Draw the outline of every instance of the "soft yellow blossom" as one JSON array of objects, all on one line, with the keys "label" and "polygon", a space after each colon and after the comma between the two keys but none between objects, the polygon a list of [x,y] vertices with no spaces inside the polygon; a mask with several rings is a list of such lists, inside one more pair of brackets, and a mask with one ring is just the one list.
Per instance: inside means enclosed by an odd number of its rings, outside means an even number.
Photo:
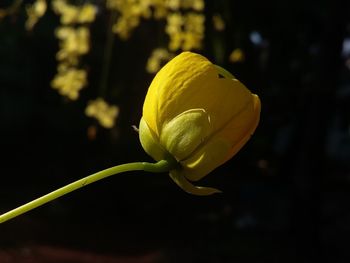
[{"label": "soft yellow blossom", "polygon": [[113,105],[109,105],[105,100],[101,98],[97,98],[96,100],[93,100],[89,102],[87,108],[86,106],[85,114],[90,117],[92,117],[99,121],[100,125],[106,128],[111,128],[115,125],[115,121],[119,113],[119,109],[117,106]]},{"label": "soft yellow blossom", "polygon": [[78,68],[80,57],[88,53],[90,48],[90,31],[88,27],[88,24],[94,21],[96,16],[97,10],[96,6],[90,3],[85,3],[78,6],[70,4],[70,1],[64,0],[52,0],[52,8],[54,12],[60,16],[61,25],[55,30],[55,34],[59,42],[59,49],[56,55],[56,59],[60,62],[57,67],[58,72],[52,81],[51,86],[56,89],[57,89],[60,94],[74,100],[78,99],[79,92],[87,83],[87,71]]},{"label": "soft yellow blossom", "polygon": [[170,14],[167,17],[167,22],[166,26],[165,31],[169,36],[169,42],[168,46],[171,51],[175,51],[181,48],[182,47],[183,37],[183,29],[182,29],[184,22],[184,17],[180,14],[182,13],[175,12]]},{"label": "soft yellow blossom", "polygon": [[205,6],[204,0],[193,0],[192,8],[197,11],[203,11],[203,10]]},{"label": "soft yellow blossom", "polygon": [[180,9],[181,7],[181,0],[166,0],[166,4],[167,8],[171,9],[172,10],[176,10],[176,11]]},{"label": "soft yellow blossom", "polygon": [[52,88],[57,89],[60,94],[67,97],[72,100],[76,100],[77,99],[79,95],[79,91],[86,86],[87,82],[87,74],[85,70],[73,68],[71,68],[63,71],[59,71],[51,82],[51,84]]},{"label": "soft yellow blossom", "polygon": [[65,25],[69,25],[78,23],[82,24],[83,23],[90,23],[94,21],[96,16],[97,10],[96,6],[92,4],[88,3],[84,4],[81,6],[77,6],[69,4],[68,4],[66,0],[53,0],[52,5],[54,12],[55,12],[61,16],[61,23]]},{"label": "soft yellow blossom", "polygon": [[169,50],[174,51],[179,50],[177,49],[182,49],[182,47],[184,36],[183,38],[184,33],[182,32],[178,32],[180,33],[174,34],[172,35],[168,44],[168,46]]},{"label": "soft yellow blossom", "polygon": [[245,56],[243,51],[239,48],[237,48],[233,50],[229,57],[229,61],[233,63],[243,62],[245,60]]},{"label": "soft yellow blossom", "polygon": [[183,35],[183,40],[182,49],[183,51],[187,51],[195,49],[201,49],[202,47],[202,45],[203,35],[199,34],[195,34],[190,32],[185,32]]},{"label": "soft yellow blossom", "polygon": [[252,94],[242,83],[225,70],[213,64],[201,55],[189,52],[183,52],[170,61],[157,73],[148,90],[143,107],[143,115],[140,122],[139,133],[141,143],[146,152],[156,160],[176,160],[179,166],[170,172],[170,176],[181,188],[190,193],[205,196],[219,191],[215,189],[195,186],[189,181],[197,181],[228,160],[238,152],[250,138],[258,125],[260,113],[260,101],[257,95]]},{"label": "soft yellow blossom", "polygon": [[[135,28],[139,25],[142,18],[148,19],[152,17],[156,19],[161,19],[166,18],[167,22],[165,31],[169,35],[170,39],[169,47],[173,50],[181,49],[181,45],[177,44],[186,41],[185,46],[191,49],[193,45],[195,49],[202,45],[198,43],[204,37],[200,37],[197,30],[196,36],[192,37],[187,36],[185,41],[184,36],[193,33],[189,29],[188,32],[185,30],[186,24],[191,23],[191,16],[196,16],[205,17],[201,14],[189,14],[189,22],[183,20],[189,10],[199,12],[204,9],[204,0],[107,0],[106,5],[108,9],[119,13],[119,16],[113,27],[113,31],[123,39],[127,39],[134,28]],[[204,19],[202,23],[196,24],[196,28],[199,28],[199,24],[204,27]],[[180,13],[186,9],[186,13],[182,13]]]},{"label": "soft yellow blossom", "polygon": [[181,6],[186,9],[192,9],[196,11],[202,11],[204,8],[205,7],[204,0],[184,0],[180,1],[182,2]]},{"label": "soft yellow blossom", "polygon": [[119,35],[123,39],[127,39],[134,28],[138,26],[141,18],[151,18],[151,7],[152,1],[148,0],[108,0],[106,3],[107,8],[108,8],[114,12],[118,12],[119,14],[118,18],[112,28],[113,32]]},{"label": "soft yellow blossom", "polygon": [[[166,5],[166,1],[164,0],[152,0],[152,6],[154,11],[153,12],[153,17],[156,19],[162,19],[166,17],[168,13],[168,9]],[[143,0],[139,0],[141,1]]]},{"label": "soft yellow blossom", "polygon": [[165,62],[170,60],[171,57],[172,59],[172,54],[167,50],[163,48],[157,48],[153,50],[153,51],[147,62],[146,68],[147,72],[151,73],[155,73],[161,68],[161,64]]},{"label": "soft yellow blossom", "polygon": [[79,12],[79,8],[75,6],[71,5],[68,4],[66,0],[53,0],[52,5],[54,12],[55,12],[61,16],[61,18],[60,19],[62,24],[66,25],[75,23],[78,17]]},{"label": "soft yellow blossom", "polygon": [[179,12],[175,12],[170,14],[167,16],[167,23],[165,31],[170,35],[178,33],[182,31],[182,27],[184,23],[184,17]]},{"label": "soft yellow blossom", "polygon": [[214,15],[213,15],[212,19],[213,25],[215,30],[219,31],[223,31],[225,30],[225,26],[226,26],[224,21],[222,17],[220,16],[222,15],[216,14]]},{"label": "soft yellow blossom", "polygon": [[56,55],[57,59],[61,61],[64,60],[68,60],[72,62],[71,64],[73,65],[77,63],[77,57],[85,54],[89,51],[89,47],[90,33],[88,27],[80,27],[76,28],[64,26],[58,28],[55,33],[57,38],[60,40],[60,49]]},{"label": "soft yellow blossom", "polygon": [[152,14],[152,9],[151,11],[152,4],[152,0],[139,0],[137,7],[137,13],[139,13],[142,17],[147,19],[151,18]]},{"label": "soft yellow blossom", "polygon": [[202,47],[202,41],[204,38],[204,33],[205,29],[204,25],[205,19],[204,15],[190,12],[186,15],[185,20],[185,27],[184,31],[185,31],[184,37],[184,41],[183,45],[182,50],[186,50],[199,49]]},{"label": "soft yellow blossom", "polygon": [[31,5],[27,5],[26,8],[26,12],[28,17],[25,23],[25,26],[27,30],[32,30],[34,26],[45,13],[47,9],[47,5],[46,0],[37,0]]},{"label": "soft yellow blossom", "polygon": [[118,19],[118,20],[113,26],[112,28],[113,32],[117,34],[121,39],[125,40],[129,38],[132,30],[139,25],[140,21],[140,18],[137,16],[123,16]]},{"label": "soft yellow blossom", "polygon": [[78,23],[90,23],[94,21],[96,16],[97,10],[96,6],[87,3],[82,6],[77,20]]},{"label": "soft yellow blossom", "polygon": [[197,34],[203,34],[205,29],[204,26],[205,18],[203,14],[198,14],[193,12],[189,12],[186,16],[185,19],[186,19],[185,24],[185,30]]},{"label": "soft yellow blossom", "polygon": [[178,12],[175,12],[168,15],[167,19],[167,23],[165,31],[169,36],[169,42],[168,46],[171,51],[175,51],[179,49],[184,50],[200,49],[202,46],[202,42],[204,38],[204,33],[205,29],[204,25],[205,19],[204,15],[192,12],[189,12],[184,15]]}]

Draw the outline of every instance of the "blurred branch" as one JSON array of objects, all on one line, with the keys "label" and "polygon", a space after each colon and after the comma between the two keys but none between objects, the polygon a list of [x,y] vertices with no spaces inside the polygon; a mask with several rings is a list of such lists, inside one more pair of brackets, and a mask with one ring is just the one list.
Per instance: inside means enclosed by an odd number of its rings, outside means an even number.
[{"label": "blurred branch", "polygon": [[103,59],[103,67],[101,75],[101,77],[99,85],[99,95],[103,98],[106,94],[110,69],[112,57],[114,40],[116,36],[112,29],[117,17],[117,13],[115,10],[111,10],[111,15],[109,19],[109,23],[107,33],[107,38],[105,46],[104,54]]},{"label": "blurred branch", "polygon": [[10,7],[9,7],[5,9],[0,9],[0,19],[2,19],[7,16],[13,15],[14,14],[18,11],[22,4],[23,0],[15,0]]}]

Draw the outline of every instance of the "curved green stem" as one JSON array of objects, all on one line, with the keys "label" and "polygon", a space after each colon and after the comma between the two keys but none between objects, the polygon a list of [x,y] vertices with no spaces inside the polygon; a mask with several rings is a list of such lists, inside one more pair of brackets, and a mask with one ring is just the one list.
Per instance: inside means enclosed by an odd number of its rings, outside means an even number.
[{"label": "curved green stem", "polygon": [[175,164],[171,161],[162,160],[156,163],[138,162],[123,164],[106,169],[93,174],[76,181],[60,188],[23,205],[10,211],[0,215],[0,223],[2,223],[20,215],[38,207],[62,196],[85,186],[115,174],[131,171],[144,171],[157,173],[170,171]]}]

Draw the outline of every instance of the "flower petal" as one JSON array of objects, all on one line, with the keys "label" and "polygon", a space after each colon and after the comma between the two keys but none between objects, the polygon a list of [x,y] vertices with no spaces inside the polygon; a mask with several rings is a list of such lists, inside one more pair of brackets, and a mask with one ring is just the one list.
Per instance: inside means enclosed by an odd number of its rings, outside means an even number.
[{"label": "flower petal", "polygon": [[[223,161],[224,162],[225,162],[235,155],[247,142],[250,138],[254,132],[258,125],[260,119],[261,103],[259,98],[257,95],[253,94],[253,112],[249,113],[249,117],[244,116],[246,119],[241,118],[241,124],[240,122],[241,127],[246,127],[243,129],[241,129],[241,139],[234,144],[232,146],[229,153]],[[221,134],[218,135],[220,136],[224,136],[222,137],[231,136],[230,140],[233,140],[232,136],[234,136],[234,133],[232,132],[229,134],[225,134],[227,130],[231,130],[232,131],[239,128],[238,127],[239,119],[236,120],[231,122],[227,127],[227,129],[223,130]],[[250,123],[248,118],[250,118]]]},{"label": "flower petal", "polygon": [[192,181],[196,181],[200,179],[209,173],[221,164],[229,152],[231,145],[229,142],[224,140],[220,138],[216,138],[209,141],[202,147],[194,153],[187,159],[180,162],[180,163],[183,168],[180,172],[183,176]]}]

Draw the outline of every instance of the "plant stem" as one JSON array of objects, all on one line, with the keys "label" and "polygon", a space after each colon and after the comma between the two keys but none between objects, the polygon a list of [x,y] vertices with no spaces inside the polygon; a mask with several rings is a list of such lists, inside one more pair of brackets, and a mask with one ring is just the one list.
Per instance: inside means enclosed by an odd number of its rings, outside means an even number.
[{"label": "plant stem", "polygon": [[123,164],[106,169],[93,174],[76,181],[60,188],[23,205],[10,211],[0,215],[0,223],[2,223],[27,212],[62,196],[83,187],[87,185],[115,174],[131,171],[139,171],[156,172],[154,173],[163,172],[167,172],[171,170],[174,165],[171,161],[162,160],[156,163],[138,162]]}]

